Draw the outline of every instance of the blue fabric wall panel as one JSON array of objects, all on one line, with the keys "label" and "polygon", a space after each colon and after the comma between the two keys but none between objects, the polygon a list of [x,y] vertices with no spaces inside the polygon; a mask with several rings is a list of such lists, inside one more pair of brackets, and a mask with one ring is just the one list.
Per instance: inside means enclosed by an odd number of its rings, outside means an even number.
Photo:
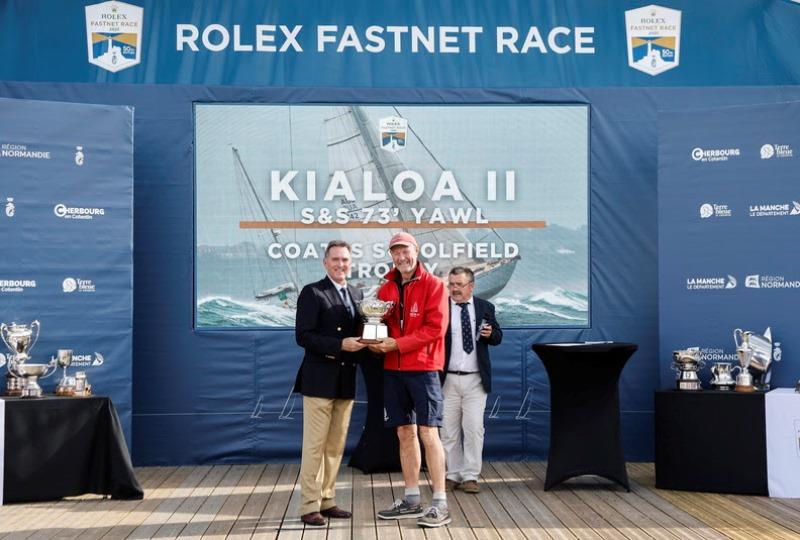
[{"label": "blue fabric wall panel", "polygon": [[[641,347],[623,372],[620,391],[626,456],[630,459],[652,459],[651,395],[658,386],[656,254],[656,158],[657,110],[696,109],[718,104],[741,104],[800,97],[800,91],[791,88],[699,89],[552,89],[517,91],[440,90],[270,89],[103,85],[2,84],[0,95],[134,105],[137,136],[135,151],[136,195],[134,418],[134,459],[138,464],[209,463],[219,459],[230,461],[289,460],[299,458],[300,422],[267,422],[250,418],[262,391],[270,400],[285,403],[302,352],[294,343],[293,331],[196,333],[192,328],[193,210],[192,102],[197,101],[292,102],[360,101],[479,102],[586,102],[592,105],[591,222],[591,260],[592,328],[573,330],[508,330],[503,345],[492,350],[497,390],[517,402],[510,419],[486,424],[493,439],[488,444],[487,458],[504,456],[545,457],[549,439],[549,389],[543,367],[529,348],[533,342],[617,339],[637,342]],[[525,422],[513,419],[529,386],[534,386],[531,412]],[[351,448],[360,426],[357,405],[348,444]],[[211,426],[222,431],[213,435],[205,433]],[[294,414],[301,419],[298,402]]]}]

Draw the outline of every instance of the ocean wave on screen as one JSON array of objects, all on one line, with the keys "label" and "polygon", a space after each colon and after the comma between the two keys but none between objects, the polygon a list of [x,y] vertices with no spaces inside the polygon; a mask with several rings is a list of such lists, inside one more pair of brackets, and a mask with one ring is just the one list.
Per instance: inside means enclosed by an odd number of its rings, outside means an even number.
[{"label": "ocean wave on screen", "polygon": [[200,298],[197,308],[197,326],[202,327],[240,327],[244,328],[262,326],[295,326],[295,310],[284,306],[262,303],[247,302],[223,296]]},{"label": "ocean wave on screen", "polygon": [[565,325],[588,322],[588,298],[581,294],[559,288],[552,291],[525,296],[501,297],[493,299],[501,325],[515,326],[521,323],[526,325],[553,324]]}]

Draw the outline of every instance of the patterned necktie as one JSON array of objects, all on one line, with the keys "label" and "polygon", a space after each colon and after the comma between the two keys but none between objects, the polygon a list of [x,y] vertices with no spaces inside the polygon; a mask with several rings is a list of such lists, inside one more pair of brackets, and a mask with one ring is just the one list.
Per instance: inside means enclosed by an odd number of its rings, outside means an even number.
[{"label": "patterned necktie", "polygon": [[469,355],[474,350],[474,342],[473,340],[471,323],[468,308],[469,303],[461,303],[457,304],[461,307],[461,329],[463,350]]},{"label": "patterned necktie", "polygon": [[345,288],[341,288],[340,291],[343,301],[344,304],[350,317],[352,318],[354,314],[352,308],[351,304],[348,299],[347,289]]}]

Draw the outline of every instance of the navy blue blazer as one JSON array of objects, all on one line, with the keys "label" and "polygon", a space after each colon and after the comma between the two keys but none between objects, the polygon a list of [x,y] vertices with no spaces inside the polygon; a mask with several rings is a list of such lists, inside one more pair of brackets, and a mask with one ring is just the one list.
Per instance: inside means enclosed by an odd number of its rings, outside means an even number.
[{"label": "navy blue blazer", "polygon": [[[306,396],[334,399],[353,399],[355,395],[356,379],[356,366],[363,356],[363,351],[353,353],[341,351],[341,343],[344,338],[358,336],[360,318],[357,313],[351,317],[344,304],[342,297],[330,279],[327,276],[320,281],[304,286],[298,298],[297,305],[295,334],[297,344],[305,349],[304,357],[296,378],[294,391]],[[354,303],[362,299],[362,291],[348,284],[347,291]]]},{"label": "navy blue blazer", "polygon": [[[490,302],[473,296],[476,320],[476,326],[484,319],[492,325],[492,334],[487,338],[479,337],[476,342],[476,351],[480,376],[483,388],[487,393],[491,393],[491,364],[488,346],[490,345],[494,346],[500,344],[502,340],[503,334],[502,330],[499,326],[495,317],[495,306]],[[443,385],[446,378],[450,360],[450,356],[452,348],[451,329],[449,323],[445,339],[445,348],[446,352],[445,367],[441,375],[441,380]],[[448,314],[452,307],[452,298],[448,305]]]}]

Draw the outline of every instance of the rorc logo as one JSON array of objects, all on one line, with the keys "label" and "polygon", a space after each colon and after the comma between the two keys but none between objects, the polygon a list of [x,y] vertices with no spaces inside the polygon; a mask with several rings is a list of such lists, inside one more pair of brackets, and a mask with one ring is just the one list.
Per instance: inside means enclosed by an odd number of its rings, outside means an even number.
[{"label": "rorc logo", "polygon": [[105,215],[105,210],[102,208],[78,207],[69,207],[60,203],[54,206],[54,213],[57,217],[65,219],[88,220]]}]

